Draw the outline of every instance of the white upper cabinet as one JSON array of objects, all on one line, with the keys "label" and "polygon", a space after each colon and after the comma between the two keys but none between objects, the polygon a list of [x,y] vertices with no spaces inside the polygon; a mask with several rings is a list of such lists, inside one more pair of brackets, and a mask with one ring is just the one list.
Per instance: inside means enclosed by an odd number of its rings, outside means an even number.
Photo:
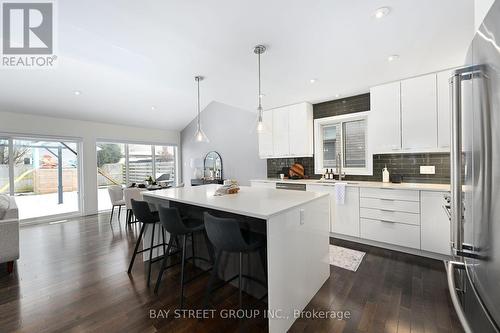
[{"label": "white upper cabinet", "polygon": [[289,106],[289,148],[290,156],[313,156],[313,108],[311,104],[307,103],[301,103]]},{"label": "white upper cabinet", "polygon": [[451,134],[450,130],[451,114],[451,100],[449,80],[454,70],[449,70],[437,73],[437,96],[438,100],[437,104],[438,120],[438,148],[450,148],[450,138]]},{"label": "white upper cabinet", "polygon": [[285,107],[272,110],[273,116],[273,131],[272,129],[273,138],[274,156],[278,157],[289,156],[290,152],[289,145],[289,107]]},{"label": "white upper cabinet", "polygon": [[272,132],[273,126],[273,115],[271,111],[264,111],[263,114],[263,121],[265,130],[258,134],[259,140],[259,158],[268,158],[273,156],[273,136]]},{"label": "white upper cabinet", "polygon": [[401,150],[401,125],[400,118],[401,114],[400,109],[400,82],[395,82],[374,87],[370,89],[370,99],[371,101],[368,132],[370,148],[373,153],[386,153]]},{"label": "white upper cabinet", "polygon": [[313,156],[313,106],[309,103],[300,103],[293,105],[287,106],[265,111],[263,120],[267,131],[259,134],[259,154],[260,158],[293,157],[309,157]]},{"label": "white upper cabinet", "polygon": [[401,108],[402,130],[402,146],[403,150],[413,150],[422,151],[431,150],[437,148],[437,97],[436,74],[431,74],[401,81]]},{"label": "white upper cabinet", "polygon": [[370,89],[371,107],[369,127],[369,140],[371,152],[375,154],[397,152],[445,152],[449,150],[450,142],[450,96],[448,80],[453,70],[444,71],[377,86]]}]

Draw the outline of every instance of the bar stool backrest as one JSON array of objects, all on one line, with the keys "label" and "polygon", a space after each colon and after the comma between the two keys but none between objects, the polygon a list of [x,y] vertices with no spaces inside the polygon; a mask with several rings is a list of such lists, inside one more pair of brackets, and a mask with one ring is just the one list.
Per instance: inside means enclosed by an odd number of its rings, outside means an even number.
[{"label": "bar stool backrest", "polygon": [[204,218],[205,228],[209,239],[215,248],[220,251],[233,252],[240,252],[245,250],[248,246],[243,237],[238,221],[233,218],[221,218],[215,217],[205,211]]},{"label": "bar stool backrest", "polygon": [[140,201],[132,199],[131,200],[132,209],[133,213],[138,220],[143,223],[156,223],[157,221],[151,211],[148,203],[144,201]]},{"label": "bar stool backrest", "polygon": [[183,235],[189,233],[189,231],[184,224],[181,217],[178,209],[174,207],[169,207],[159,206],[159,212],[160,222],[167,232],[173,235]]}]

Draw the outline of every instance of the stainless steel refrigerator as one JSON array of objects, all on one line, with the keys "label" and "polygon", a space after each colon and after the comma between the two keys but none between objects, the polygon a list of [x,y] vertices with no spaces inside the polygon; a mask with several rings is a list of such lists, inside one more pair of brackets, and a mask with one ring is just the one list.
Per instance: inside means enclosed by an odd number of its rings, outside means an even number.
[{"label": "stainless steel refrigerator", "polygon": [[455,71],[450,80],[452,96],[451,202],[452,245],[456,260],[447,263],[448,281],[451,297],[459,318],[465,331],[478,333],[499,332],[500,322],[500,1],[496,1],[478,30],[469,49],[465,67]]}]

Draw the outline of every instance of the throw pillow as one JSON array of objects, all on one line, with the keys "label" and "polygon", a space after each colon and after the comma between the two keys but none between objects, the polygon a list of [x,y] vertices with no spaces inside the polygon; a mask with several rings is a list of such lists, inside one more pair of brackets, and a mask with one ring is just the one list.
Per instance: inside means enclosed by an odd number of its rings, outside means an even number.
[{"label": "throw pillow", "polygon": [[0,194],[0,220],[3,219],[6,213],[9,208],[10,204],[10,198],[8,195]]}]

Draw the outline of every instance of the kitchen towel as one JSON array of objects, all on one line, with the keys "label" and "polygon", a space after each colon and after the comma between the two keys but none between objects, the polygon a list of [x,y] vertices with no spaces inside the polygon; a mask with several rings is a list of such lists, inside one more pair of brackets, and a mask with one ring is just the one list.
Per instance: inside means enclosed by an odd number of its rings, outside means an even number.
[{"label": "kitchen towel", "polygon": [[338,182],[336,183],[335,184],[335,196],[336,204],[343,205],[345,202],[345,191],[346,183],[342,182]]}]

